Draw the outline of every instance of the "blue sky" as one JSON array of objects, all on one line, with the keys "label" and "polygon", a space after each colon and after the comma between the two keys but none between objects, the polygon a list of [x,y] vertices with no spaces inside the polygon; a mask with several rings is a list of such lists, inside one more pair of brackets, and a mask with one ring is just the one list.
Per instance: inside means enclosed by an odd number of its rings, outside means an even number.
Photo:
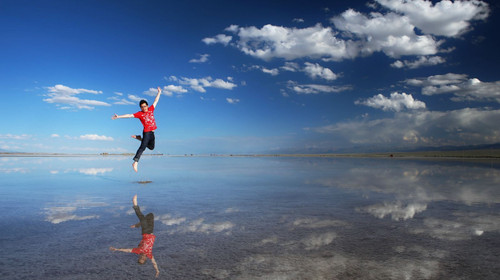
[{"label": "blue sky", "polygon": [[0,127],[0,151],[83,153],[112,153],[135,152],[139,143],[129,135],[141,133],[142,127],[138,119],[111,120],[112,114],[137,113],[139,99],[154,100],[155,88],[159,85],[164,90],[155,112],[158,128],[156,132],[156,152],[169,154],[325,152],[422,148],[449,145],[487,144],[500,142],[500,86],[497,30],[499,6],[495,1],[413,1],[391,0],[361,1],[180,1],[0,1],[1,59],[0,91],[4,113]]}]

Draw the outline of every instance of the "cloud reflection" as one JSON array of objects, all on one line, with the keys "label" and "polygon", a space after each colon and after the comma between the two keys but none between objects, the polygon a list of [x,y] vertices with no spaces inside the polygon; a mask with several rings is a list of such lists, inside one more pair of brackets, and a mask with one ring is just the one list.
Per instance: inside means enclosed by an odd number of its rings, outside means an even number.
[{"label": "cloud reflection", "polygon": [[394,203],[386,203],[369,206],[361,208],[357,208],[358,211],[363,212],[369,213],[378,218],[383,218],[390,215],[392,219],[396,221],[412,219],[416,214],[424,211],[428,208],[426,204],[416,203],[410,203],[405,206],[402,205],[402,202],[398,201]]},{"label": "cloud reflection", "polygon": [[76,211],[97,207],[102,207],[107,206],[107,204],[98,202],[92,202],[84,200],[78,200],[78,201],[67,204],[63,206],[55,206],[44,208],[46,217],[45,220],[51,223],[56,224],[69,221],[78,221],[92,219],[96,219],[100,217],[99,215],[90,215],[80,216],[75,213]]},{"label": "cloud reflection", "polygon": [[113,171],[113,168],[81,168],[77,171],[83,174],[90,175],[97,175],[101,174],[101,175],[105,173]]}]

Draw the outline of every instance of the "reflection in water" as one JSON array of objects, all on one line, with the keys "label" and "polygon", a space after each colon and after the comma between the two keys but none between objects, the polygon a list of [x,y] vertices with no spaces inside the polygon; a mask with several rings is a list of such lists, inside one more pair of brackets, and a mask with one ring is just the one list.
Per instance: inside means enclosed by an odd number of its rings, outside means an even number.
[{"label": "reflection in water", "polygon": [[[4,257],[0,269],[6,279],[151,279],[151,266],[130,265],[123,254],[110,254],[107,248],[117,242],[127,244],[137,242],[126,226],[135,212],[130,206],[130,197],[137,193],[148,205],[140,210],[155,213],[155,258],[161,272],[160,279],[497,279],[500,275],[498,256],[500,242],[500,163],[493,161],[487,163],[398,159],[312,158],[277,158],[145,157],[141,163],[144,168],[138,173],[131,172],[128,161],[100,157],[86,160],[52,158],[37,166],[36,159],[23,159],[1,163],[4,170],[29,170],[29,172],[0,172],[1,185],[0,192],[5,201],[0,208],[6,218],[0,221],[0,244],[4,252],[18,252]],[[65,259],[64,263],[46,261],[55,257]],[[155,181],[146,187],[136,182]]]},{"label": "reflection in water", "polygon": [[129,253],[134,253],[139,255],[138,264],[145,264],[148,258],[150,259],[152,264],[156,271],[156,277],[158,277],[160,273],[158,266],[153,255],[153,248],[156,237],[153,232],[154,232],[154,213],[149,213],[144,216],[140,209],[137,200],[137,194],[133,198],[133,208],[139,220],[139,223],[132,225],[131,228],[136,228],[140,227],[142,232],[142,239],[137,248],[118,248],[110,247],[110,251],[119,251]]},{"label": "reflection in water", "polygon": [[80,168],[82,169],[78,169],[78,172],[88,175],[102,175],[105,173],[113,171],[113,168]]},{"label": "reflection in water", "polygon": [[75,214],[76,211],[80,212],[92,207],[104,207],[108,205],[105,203],[101,203],[93,202],[86,200],[80,200],[70,203],[65,203],[64,206],[53,206],[44,208],[46,217],[45,220],[51,223],[56,224],[63,222],[84,220],[91,219],[95,219],[99,218],[99,215],[93,215],[79,216]]}]

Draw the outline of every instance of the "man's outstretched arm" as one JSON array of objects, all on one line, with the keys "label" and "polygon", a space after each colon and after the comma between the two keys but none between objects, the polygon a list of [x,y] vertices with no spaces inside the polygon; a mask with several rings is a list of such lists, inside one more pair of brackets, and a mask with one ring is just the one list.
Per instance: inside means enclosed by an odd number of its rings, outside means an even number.
[{"label": "man's outstretched arm", "polygon": [[112,251],[119,251],[128,253],[132,253],[132,248],[118,248],[110,247],[109,249]]},{"label": "man's outstretched arm", "polygon": [[120,115],[114,114],[112,117],[113,120],[120,118],[134,118],[134,115],[132,114],[128,114]]},{"label": "man's outstretched arm", "polygon": [[158,102],[162,91],[160,87],[156,88],[158,89],[158,92],[156,97],[153,103],[153,107],[155,107],[155,109]]},{"label": "man's outstretched arm", "polygon": [[158,270],[158,266],[155,260],[154,255],[151,260],[152,263],[156,271],[156,277],[158,277],[160,273],[159,268]]}]

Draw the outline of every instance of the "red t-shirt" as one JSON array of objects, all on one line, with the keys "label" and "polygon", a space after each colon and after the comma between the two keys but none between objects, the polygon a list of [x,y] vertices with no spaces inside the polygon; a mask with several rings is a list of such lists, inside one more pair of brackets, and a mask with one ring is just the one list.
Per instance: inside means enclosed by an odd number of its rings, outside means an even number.
[{"label": "red t-shirt", "polygon": [[132,253],[139,254],[144,254],[150,259],[152,259],[153,255],[152,254],[153,245],[155,240],[155,235],[151,234],[146,234],[146,233],[142,235],[142,239],[137,248],[132,248]]},{"label": "red t-shirt", "polygon": [[154,106],[150,106],[147,112],[143,112],[142,110],[132,115],[134,116],[134,117],[139,119],[143,125],[144,127],[144,132],[148,132],[157,129],[157,128],[154,116],[154,112],[155,108]]}]

